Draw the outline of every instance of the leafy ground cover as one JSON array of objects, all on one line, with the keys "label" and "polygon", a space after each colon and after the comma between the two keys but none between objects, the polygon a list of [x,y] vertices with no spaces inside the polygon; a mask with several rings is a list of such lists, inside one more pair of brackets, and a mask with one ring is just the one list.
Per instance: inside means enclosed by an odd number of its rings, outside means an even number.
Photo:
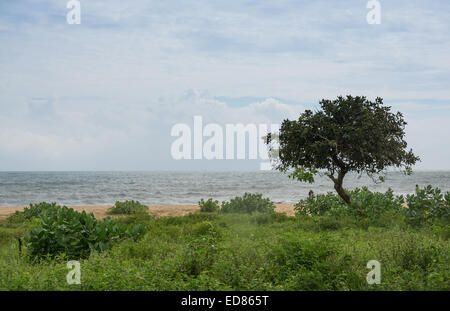
[{"label": "leafy ground cover", "polygon": [[[450,290],[449,240],[450,228],[448,217],[448,194],[437,193],[435,189],[424,188],[404,200],[413,208],[405,209],[400,198],[389,193],[375,194],[365,189],[354,190],[367,216],[361,217],[341,208],[340,202],[332,195],[316,196],[300,203],[296,217],[289,217],[283,214],[254,212],[250,213],[234,210],[230,213],[214,212],[196,213],[185,216],[155,218],[145,213],[138,213],[112,220],[114,226],[127,229],[130,236],[109,241],[109,247],[90,247],[88,253],[78,254],[62,250],[51,256],[40,256],[37,261],[26,241],[20,253],[18,239],[41,227],[47,220],[36,211],[29,217],[19,213],[0,223],[0,290]],[[66,282],[67,260],[79,260],[81,265],[81,285],[70,285]],[[369,270],[366,266],[371,259],[381,263],[381,283],[369,285],[365,279]],[[66,225],[62,216],[54,216],[52,226],[67,235],[72,235],[61,228]],[[76,214],[70,218],[76,224],[94,220]],[[48,210],[62,208],[55,206]],[[72,215],[70,211],[63,212]]]}]

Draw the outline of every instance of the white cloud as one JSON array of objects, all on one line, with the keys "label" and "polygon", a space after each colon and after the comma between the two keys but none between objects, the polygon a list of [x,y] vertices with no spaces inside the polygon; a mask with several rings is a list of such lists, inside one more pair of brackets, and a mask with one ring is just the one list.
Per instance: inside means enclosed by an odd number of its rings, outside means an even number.
[{"label": "white cloud", "polygon": [[82,150],[81,146],[85,147],[82,141],[78,142],[74,139],[51,134],[45,135],[17,128],[15,129],[8,129],[2,128],[0,135],[0,145],[3,151],[12,155],[19,153],[24,153],[29,154],[29,161],[36,157],[51,160],[58,158],[62,156],[74,155],[78,150]]},{"label": "white cloud", "polygon": [[[332,98],[341,94],[366,95],[371,98],[380,96],[411,119],[408,137],[425,155],[423,167],[438,165],[449,168],[447,161],[441,160],[440,154],[448,155],[446,149],[437,145],[437,140],[446,138],[441,131],[421,146],[421,140],[430,136],[437,115],[448,115],[450,103],[450,44],[447,31],[450,27],[449,1],[394,1],[382,3],[382,25],[367,25],[365,18],[367,10],[361,1],[234,1],[230,2],[204,1],[104,1],[96,0],[82,1],[82,25],[67,25],[65,21],[66,2],[57,0],[0,2],[2,17],[0,21],[0,123],[1,134],[0,149],[9,151],[8,163],[18,169],[32,157],[16,159],[18,153],[33,152],[42,159],[59,159],[63,168],[65,159],[68,168],[127,167],[132,157],[137,168],[171,167],[168,161],[170,127],[177,122],[192,122],[192,115],[203,115],[205,122],[278,123],[285,118],[296,118],[305,107],[286,103],[297,102],[314,105],[322,98]],[[238,97],[264,98],[236,107],[228,103],[226,99]],[[205,89],[211,92],[189,91],[180,96],[183,90]],[[36,166],[48,167],[50,162],[41,161]],[[427,127],[425,136],[417,124]]]}]

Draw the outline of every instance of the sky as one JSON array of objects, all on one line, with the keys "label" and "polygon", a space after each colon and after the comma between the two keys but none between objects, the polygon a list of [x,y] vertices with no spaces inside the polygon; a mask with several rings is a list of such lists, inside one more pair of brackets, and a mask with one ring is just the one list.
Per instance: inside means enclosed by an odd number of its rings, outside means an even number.
[{"label": "sky", "polygon": [[422,161],[414,167],[418,170],[450,170],[450,2],[446,0],[381,0],[381,24],[368,24],[366,17],[369,11],[366,0],[316,1],[292,0],[262,1],[88,0],[81,0],[81,24],[67,24],[66,16],[69,11],[66,0],[0,0],[0,171],[53,170],[259,170],[261,160],[174,160],[170,149],[176,137],[170,135],[174,124],[184,123],[193,127],[193,116],[201,116],[204,124],[278,124],[284,119],[295,119],[306,109],[317,109],[321,98],[332,99],[339,95],[363,95],[371,99],[382,96],[385,104],[403,113],[407,122],[406,141]]}]

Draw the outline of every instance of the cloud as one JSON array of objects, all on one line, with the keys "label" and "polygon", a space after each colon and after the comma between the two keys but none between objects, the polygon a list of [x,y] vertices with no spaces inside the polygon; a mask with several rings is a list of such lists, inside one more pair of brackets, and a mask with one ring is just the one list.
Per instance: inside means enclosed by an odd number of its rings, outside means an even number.
[{"label": "cloud", "polygon": [[421,163],[416,164],[418,169],[445,170],[449,170],[450,166],[447,163],[450,156],[450,145],[447,143],[450,136],[450,116],[419,118],[410,119],[406,130],[407,134],[406,136],[409,143],[409,147],[413,148],[415,154],[421,158]]},{"label": "cloud", "polygon": [[[275,99],[271,98],[257,102],[251,102],[241,107],[232,107],[225,101],[216,99],[206,91],[192,90],[185,91],[180,95],[132,105],[124,105],[110,99],[70,98],[62,99],[34,98],[27,103],[28,110],[22,113],[18,110],[14,119],[0,115],[0,150],[4,157],[14,158],[18,154],[22,155],[11,169],[19,169],[33,163],[37,164],[36,169],[52,169],[64,161],[66,169],[83,169],[83,165],[97,169],[136,169],[140,168],[153,169],[171,166],[172,158],[169,151],[174,138],[170,136],[171,127],[178,123],[185,123],[192,127],[194,115],[201,115],[205,123],[216,123],[223,126],[228,123],[261,124],[280,123],[284,117],[295,117],[304,107],[286,105]],[[0,167],[1,170],[9,167]]]},{"label": "cloud", "polygon": [[[3,156],[8,158],[9,167],[0,167],[0,169],[19,169],[35,163],[34,169],[52,169],[56,166],[66,169],[148,169],[175,168],[179,169],[211,167],[211,162],[182,163],[173,160],[170,153],[170,147],[175,138],[170,136],[171,127],[178,123],[184,123],[193,128],[193,116],[202,116],[203,124],[216,123],[223,127],[228,123],[280,124],[283,119],[296,119],[306,108],[302,105],[285,104],[281,99],[268,98],[261,100],[250,100],[238,106],[230,105],[225,97],[219,100],[208,91],[192,89],[175,96],[159,98],[145,102],[125,105],[112,99],[70,98],[53,100],[43,99],[34,99],[30,108],[33,113],[9,110],[16,118],[0,117],[0,149]],[[443,116],[430,115],[426,118],[421,117],[427,105],[422,103],[402,102],[393,104],[394,111],[408,111],[407,139],[409,144],[422,159],[422,163],[418,167],[424,169],[445,169],[446,160],[450,155],[450,149],[444,142],[450,134],[450,118]],[[217,169],[234,166],[229,162],[225,163],[216,161],[212,167]],[[246,163],[240,162],[238,167],[257,168],[258,163],[249,161]],[[21,154],[15,162],[10,160]],[[436,109],[437,114],[443,110]]]},{"label": "cloud", "polygon": [[[441,124],[442,132],[438,131],[433,122],[447,122],[442,117],[448,115],[450,104],[450,44],[447,31],[450,27],[450,3],[446,1],[382,1],[382,25],[368,25],[365,18],[367,13],[364,1],[235,1],[229,2],[180,0],[176,1],[82,1],[82,25],[68,25],[65,18],[67,1],[52,0],[0,1],[0,40],[0,126],[3,169],[22,168],[32,162],[34,153],[40,160],[33,167],[39,169],[57,166],[64,169],[159,168],[173,168],[169,153],[171,140],[170,129],[175,122],[192,122],[192,115],[202,115],[205,122],[225,123],[279,123],[285,118],[294,118],[306,108],[315,108],[320,99],[349,94],[384,98],[386,103],[405,113],[408,123],[408,138],[424,155],[423,168],[438,166],[449,168],[440,155],[449,155],[446,148],[438,145],[447,129],[446,124]],[[421,145],[421,139],[428,139],[426,144]]]},{"label": "cloud", "polygon": [[31,162],[33,157],[42,158],[52,160],[63,156],[72,154],[78,150],[81,150],[82,142],[78,142],[72,138],[68,138],[56,135],[50,134],[45,135],[17,128],[13,129],[3,128],[0,135],[0,145],[3,151],[13,155],[17,153],[26,153],[30,155],[29,159]]}]

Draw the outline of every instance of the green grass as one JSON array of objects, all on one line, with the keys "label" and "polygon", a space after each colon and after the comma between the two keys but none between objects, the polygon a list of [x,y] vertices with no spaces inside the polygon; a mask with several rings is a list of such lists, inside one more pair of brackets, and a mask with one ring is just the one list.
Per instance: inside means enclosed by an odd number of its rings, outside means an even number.
[{"label": "green grass", "polygon": [[[448,222],[431,221],[418,226],[411,226],[402,215],[395,215],[391,211],[385,215],[381,214],[379,218],[389,220],[381,224],[352,216],[303,216],[289,217],[278,214],[231,214],[201,213],[178,217],[164,217],[157,219],[145,214],[136,214],[120,218],[118,222],[129,225],[142,223],[148,231],[139,241],[125,240],[101,253],[94,252],[87,258],[79,260],[81,264],[81,285],[70,285],[66,283],[67,261],[73,259],[64,256],[33,262],[27,256],[27,250],[19,257],[17,236],[21,236],[33,226],[33,219],[18,223],[5,221],[0,222],[0,290],[450,290],[449,241],[450,226]],[[373,258],[381,263],[381,285],[367,285],[367,262]]]}]

